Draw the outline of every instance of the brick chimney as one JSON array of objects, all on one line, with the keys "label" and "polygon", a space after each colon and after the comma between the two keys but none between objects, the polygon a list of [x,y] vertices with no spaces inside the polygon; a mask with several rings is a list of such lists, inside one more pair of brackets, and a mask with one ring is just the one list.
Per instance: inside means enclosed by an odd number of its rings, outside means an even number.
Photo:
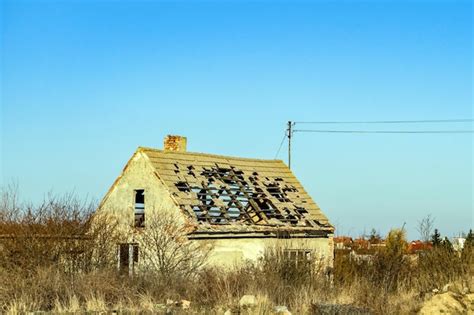
[{"label": "brick chimney", "polygon": [[164,151],[186,152],[187,142],[187,138],[185,137],[174,135],[167,135],[164,140]]}]

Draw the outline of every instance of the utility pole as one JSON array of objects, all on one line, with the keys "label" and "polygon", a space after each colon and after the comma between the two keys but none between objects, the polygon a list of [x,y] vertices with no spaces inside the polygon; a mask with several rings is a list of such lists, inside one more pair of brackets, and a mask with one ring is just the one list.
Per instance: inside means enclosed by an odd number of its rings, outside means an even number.
[{"label": "utility pole", "polygon": [[290,121],[288,121],[288,166],[291,170],[291,145],[292,131],[292,127],[293,123]]}]

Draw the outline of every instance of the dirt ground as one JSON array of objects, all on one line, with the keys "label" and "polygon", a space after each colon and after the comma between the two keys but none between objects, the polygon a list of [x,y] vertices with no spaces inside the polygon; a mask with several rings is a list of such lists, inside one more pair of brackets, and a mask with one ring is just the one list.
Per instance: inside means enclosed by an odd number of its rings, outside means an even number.
[{"label": "dirt ground", "polygon": [[419,314],[423,315],[434,314],[474,314],[474,275],[468,283],[458,283],[447,285],[440,293],[436,293],[427,299],[420,310]]}]

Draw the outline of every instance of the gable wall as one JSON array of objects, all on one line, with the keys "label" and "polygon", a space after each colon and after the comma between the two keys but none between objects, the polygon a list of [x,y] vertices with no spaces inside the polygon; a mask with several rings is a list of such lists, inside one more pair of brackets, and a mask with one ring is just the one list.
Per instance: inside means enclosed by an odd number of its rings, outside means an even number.
[{"label": "gable wall", "polygon": [[134,189],[145,189],[145,227],[147,221],[153,220],[154,216],[168,212],[172,214],[180,217],[181,211],[175,204],[166,188],[161,182],[155,173],[146,156],[143,153],[139,152],[132,157],[124,171],[114,184],[106,198],[100,206],[99,213],[105,213],[110,214],[119,220],[120,229],[128,235],[133,232],[134,216],[134,206],[135,199]]}]

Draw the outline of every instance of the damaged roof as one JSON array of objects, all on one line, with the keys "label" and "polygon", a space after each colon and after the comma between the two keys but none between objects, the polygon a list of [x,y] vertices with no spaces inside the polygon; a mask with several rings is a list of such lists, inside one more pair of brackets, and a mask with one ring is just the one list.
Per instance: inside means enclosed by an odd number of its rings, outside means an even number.
[{"label": "damaged roof", "polygon": [[197,222],[197,232],[225,231],[230,232],[247,232],[276,230],[295,230],[331,233],[333,229],[328,220],[319,207],[312,199],[288,167],[280,160],[263,160],[213,155],[200,153],[164,151],[156,149],[140,147],[139,151],[146,155],[155,169],[157,174],[169,190],[173,198],[182,211]]}]

